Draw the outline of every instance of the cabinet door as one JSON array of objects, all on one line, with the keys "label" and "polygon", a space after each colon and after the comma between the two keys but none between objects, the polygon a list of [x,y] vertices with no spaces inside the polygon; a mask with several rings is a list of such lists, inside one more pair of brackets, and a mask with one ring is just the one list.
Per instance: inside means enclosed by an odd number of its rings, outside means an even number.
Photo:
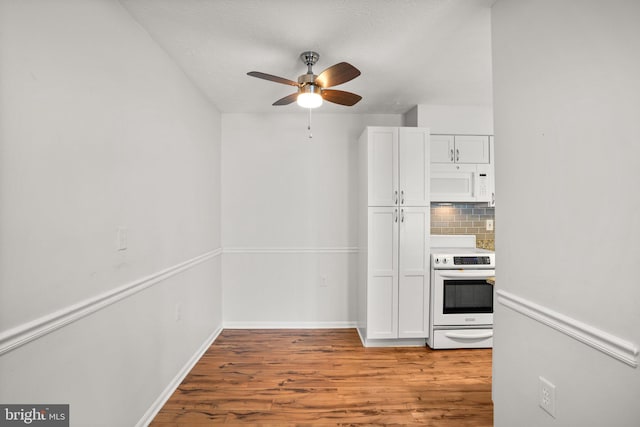
[{"label": "cabinet door", "polygon": [[397,207],[374,207],[369,209],[368,218],[369,225],[368,262],[367,311],[367,338],[377,339],[382,338],[397,338],[398,326],[398,240],[399,211]]},{"label": "cabinet door", "polygon": [[430,135],[430,155],[431,163],[454,163],[454,135]]},{"label": "cabinet door", "polygon": [[424,338],[428,337],[429,326],[430,278],[429,250],[427,242],[427,236],[430,232],[430,207],[400,207],[399,237],[399,284],[398,299],[399,303],[398,312],[398,337],[403,338]]},{"label": "cabinet door", "polygon": [[455,136],[455,159],[456,163],[472,163],[476,164],[481,163],[489,163],[489,136]]},{"label": "cabinet door", "polygon": [[417,128],[400,128],[398,136],[399,180],[399,184],[398,188],[400,192],[399,202],[400,206],[429,206],[430,202],[429,187],[429,172],[430,168],[429,157],[429,135],[428,131]]},{"label": "cabinet door", "polygon": [[375,128],[370,130],[368,138],[368,206],[393,206],[397,204],[398,196],[398,133],[397,128]]}]

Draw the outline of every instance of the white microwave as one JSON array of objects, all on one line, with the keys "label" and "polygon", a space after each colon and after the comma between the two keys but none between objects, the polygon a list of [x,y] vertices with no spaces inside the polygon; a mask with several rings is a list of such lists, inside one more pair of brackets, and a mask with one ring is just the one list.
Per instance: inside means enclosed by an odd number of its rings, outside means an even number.
[{"label": "white microwave", "polygon": [[490,164],[431,164],[430,184],[431,202],[486,202],[491,206],[495,206],[495,195],[493,183],[493,171]]}]

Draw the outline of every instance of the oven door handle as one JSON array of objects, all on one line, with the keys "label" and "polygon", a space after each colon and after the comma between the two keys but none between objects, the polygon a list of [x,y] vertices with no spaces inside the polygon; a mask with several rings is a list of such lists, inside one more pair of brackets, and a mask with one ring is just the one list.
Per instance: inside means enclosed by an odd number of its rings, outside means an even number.
[{"label": "oven door handle", "polygon": [[484,331],[477,333],[473,333],[467,332],[463,333],[457,332],[446,332],[445,335],[448,338],[458,340],[472,340],[487,339],[493,337],[493,330],[489,331]]},{"label": "oven door handle", "polygon": [[479,271],[461,270],[439,270],[438,275],[443,278],[450,279],[460,278],[475,279],[479,279],[486,280],[487,278],[495,276],[495,270],[483,270]]}]

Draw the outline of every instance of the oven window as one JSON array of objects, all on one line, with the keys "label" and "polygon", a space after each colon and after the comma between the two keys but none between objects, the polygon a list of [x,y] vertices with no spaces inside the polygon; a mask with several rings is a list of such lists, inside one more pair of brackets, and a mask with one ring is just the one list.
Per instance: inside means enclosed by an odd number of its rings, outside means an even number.
[{"label": "oven window", "polygon": [[493,313],[493,286],[489,284],[484,280],[444,280],[444,291],[443,314],[449,314],[472,313]]}]

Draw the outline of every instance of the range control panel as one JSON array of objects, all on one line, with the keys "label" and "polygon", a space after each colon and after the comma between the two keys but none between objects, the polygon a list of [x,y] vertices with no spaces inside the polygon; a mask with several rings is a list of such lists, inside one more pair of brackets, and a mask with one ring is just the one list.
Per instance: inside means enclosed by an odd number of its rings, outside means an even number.
[{"label": "range control panel", "polygon": [[432,255],[433,268],[439,269],[454,268],[495,268],[495,256],[492,252],[491,254],[473,255],[436,254]]},{"label": "range control panel", "polygon": [[454,256],[454,265],[486,265],[490,264],[490,257],[486,256]]}]

